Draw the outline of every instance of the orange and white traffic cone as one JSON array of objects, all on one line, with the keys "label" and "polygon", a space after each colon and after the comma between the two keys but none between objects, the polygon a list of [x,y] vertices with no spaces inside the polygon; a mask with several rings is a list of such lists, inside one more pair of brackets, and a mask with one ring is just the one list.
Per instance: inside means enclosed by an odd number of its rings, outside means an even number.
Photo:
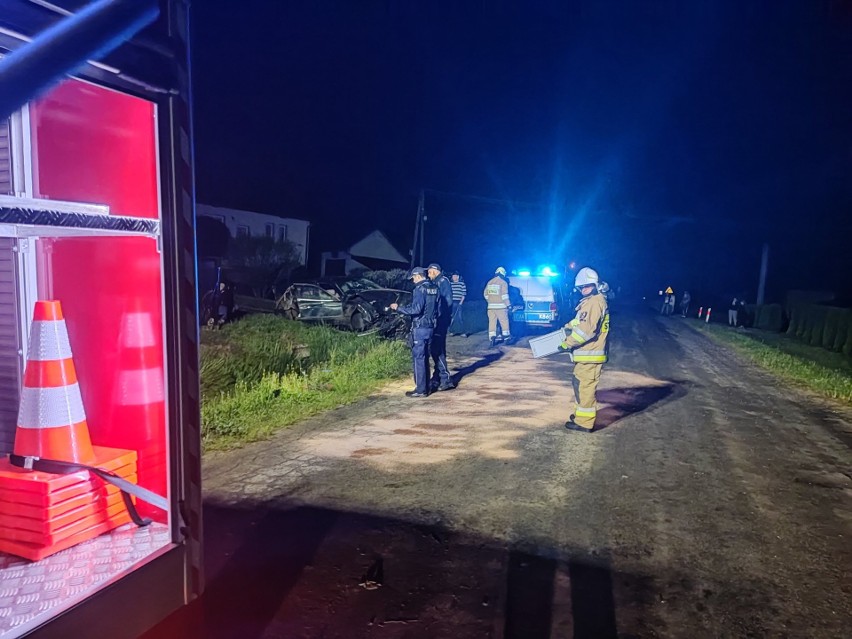
[{"label": "orange and white traffic cone", "polygon": [[[137,451],[92,445],[60,302],[54,301],[36,302],[21,396],[13,456],[0,460],[0,511],[6,516],[0,517],[0,551],[37,560],[108,531],[131,520],[130,507],[118,487],[106,483],[99,474],[107,474],[134,484],[137,477]],[[57,470],[45,470],[44,466],[61,468]]]},{"label": "orange and white traffic cone", "polygon": [[15,455],[89,464],[95,460],[64,318],[59,301],[38,301],[35,305],[26,366],[20,400],[14,450]]},{"label": "orange and white traffic cone", "polygon": [[[138,472],[140,485],[162,494],[167,490],[166,480],[168,473],[166,450],[165,384],[162,338],[158,336],[154,318],[151,312],[143,310],[134,310],[124,314],[119,335],[117,376],[113,402],[114,415],[118,422],[127,425],[136,437],[131,444],[138,452]],[[165,514],[146,503],[140,503],[139,512],[163,521]],[[127,433],[116,433],[124,436],[127,443]]]}]

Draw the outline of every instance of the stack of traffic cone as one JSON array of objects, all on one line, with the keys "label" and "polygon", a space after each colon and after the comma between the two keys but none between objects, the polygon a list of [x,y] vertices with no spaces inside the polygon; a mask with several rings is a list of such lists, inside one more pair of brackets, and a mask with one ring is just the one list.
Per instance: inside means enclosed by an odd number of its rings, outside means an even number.
[{"label": "stack of traffic cone", "polygon": [[[64,319],[59,301],[41,301],[36,303],[18,417],[14,454],[23,457],[83,464],[110,471],[136,484],[136,451],[92,446]],[[7,458],[0,461],[0,551],[37,560],[92,538],[130,521],[119,490],[88,471],[58,474],[29,470],[12,465]]]},{"label": "stack of traffic cone", "polygon": [[[127,425],[137,436],[133,444],[138,454],[138,472],[140,484],[160,494],[166,493],[167,464],[166,447],[164,370],[162,341],[157,335],[153,314],[139,307],[123,315],[119,337],[117,375],[112,405],[114,409],[114,419],[119,423]],[[141,502],[138,509],[140,513],[162,520],[166,513],[145,502]],[[123,435],[126,441],[127,434],[113,433]]]}]

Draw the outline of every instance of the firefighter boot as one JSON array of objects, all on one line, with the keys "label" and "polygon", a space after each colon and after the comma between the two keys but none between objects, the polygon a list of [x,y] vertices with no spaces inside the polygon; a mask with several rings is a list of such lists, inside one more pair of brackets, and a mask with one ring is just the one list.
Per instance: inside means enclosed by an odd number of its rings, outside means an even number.
[{"label": "firefighter boot", "polygon": [[571,419],[565,423],[566,430],[576,431],[580,432],[589,433],[593,432],[593,428],[589,428],[581,426],[575,422]]}]

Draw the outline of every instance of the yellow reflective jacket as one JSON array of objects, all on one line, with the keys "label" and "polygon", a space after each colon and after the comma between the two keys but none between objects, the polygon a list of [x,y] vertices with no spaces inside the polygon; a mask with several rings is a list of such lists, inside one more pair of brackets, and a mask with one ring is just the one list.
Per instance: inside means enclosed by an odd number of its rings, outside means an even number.
[{"label": "yellow reflective jacket", "polygon": [[574,362],[605,363],[608,358],[608,347],[607,342],[609,330],[609,316],[606,298],[596,291],[595,293],[583,298],[576,307],[576,316],[565,327],[567,335],[563,347],[572,349]]},{"label": "yellow reflective jacket", "polygon": [[487,284],[482,294],[487,301],[487,309],[504,309],[508,307],[509,303],[509,289],[506,280],[498,276],[494,276]]}]

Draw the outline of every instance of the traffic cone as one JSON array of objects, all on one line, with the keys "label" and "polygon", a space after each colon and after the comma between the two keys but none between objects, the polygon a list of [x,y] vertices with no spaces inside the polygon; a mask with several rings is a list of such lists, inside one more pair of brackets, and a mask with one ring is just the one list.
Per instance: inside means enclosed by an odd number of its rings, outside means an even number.
[{"label": "traffic cone", "polygon": [[[137,451],[92,446],[62,310],[59,301],[36,302],[18,417],[14,454],[20,457],[80,464],[109,471],[133,483],[137,482]],[[13,466],[7,457],[0,462],[0,551],[37,560],[92,538],[131,520],[119,489],[84,469],[63,475]]]},{"label": "traffic cone", "polygon": [[[114,418],[120,423],[128,425],[137,438],[132,441],[138,453],[138,470],[140,485],[163,495],[167,490],[168,466],[166,452],[165,382],[162,339],[158,336],[153,314],[148,309],[131,307],[122,317],[121,328],[119,335],[117,377],[113,397]],[[145,502],[139,504],[139,513],[165,522],[165,513]]]},{"label": "traffic cone", "polygon": [[88,464],[94,462],[95,456],[90,439],[64,318],[59,301],[37,301],[35,307],[23,385],[21,393],[14,449],[16,455]]}]

